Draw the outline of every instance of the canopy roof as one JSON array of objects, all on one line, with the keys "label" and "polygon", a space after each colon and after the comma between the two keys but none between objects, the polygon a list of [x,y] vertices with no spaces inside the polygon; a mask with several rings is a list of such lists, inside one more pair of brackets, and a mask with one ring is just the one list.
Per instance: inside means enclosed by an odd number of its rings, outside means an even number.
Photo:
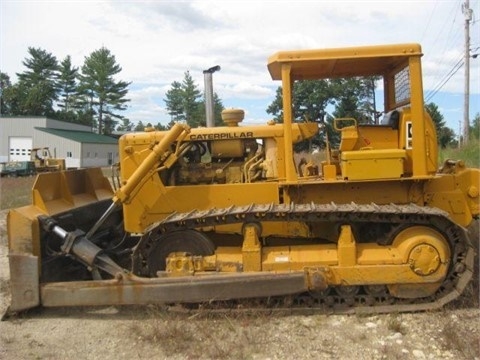
[{"label": "canopy roof", "polygon": [[419,44],[412,43],[410,44],[382,45],[357,47],[308,50],[280,51],[269,57],[268,62],[268,68],[273,80],[281,80],[281,72],[282,64],[288,63],[291,64],[291,76],[292,80],[323,79],[330,78],[346,78],[356,76],[362,76],[385,75],[393,70],[407,66],[409,57],[416,56],[422,56],[421,47]]}]

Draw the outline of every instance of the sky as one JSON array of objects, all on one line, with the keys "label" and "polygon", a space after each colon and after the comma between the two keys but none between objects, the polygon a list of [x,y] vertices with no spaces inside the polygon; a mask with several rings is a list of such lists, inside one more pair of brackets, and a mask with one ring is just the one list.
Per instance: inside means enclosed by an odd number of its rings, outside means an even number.
[{"label": "sky", "polygon": [[[219,64],[222,70],[213,74],[213,87],[226,108],[239,107],[246,111],[244,123],[264,123],[272,117],[265,110],[275,97],[275,92],[280,83],[271,79],[266,66],[268,57],[277,51],[399,43],[421,43],[424,55],[422,61],[424,81],[424,93],[427,101],[437,104],[449,127],[459,134],[464,108],[465,68],[456,66],[463,60],[465,39],[465,16],[462,11],[463,0],[436,0],[326,1],[318,0],[275,1],[251,0],[235,1],[80,1],[17,1],[0,0],[0,71],[8,74],[14,83],[17,79],[15,74],[26,70],[22,63],[28,56],[28,47],[39,47],[51,53],[60,61],[70,54],[74,66],[81,67],[86,57],[103,46],[109,49],[122,69],[116,79],[130,82],[128,110],[124,114],[133,122],[168,124],[170,120],[163,100],[173,81],[182,81],[187,70],[203,92],[204,81],[203,70]],[[470,59],[470,119],[480,112],[480,56]],[[480,0],[470,0],[472,19],[470,27],[470,42],[471,54],[480,54]]]}]

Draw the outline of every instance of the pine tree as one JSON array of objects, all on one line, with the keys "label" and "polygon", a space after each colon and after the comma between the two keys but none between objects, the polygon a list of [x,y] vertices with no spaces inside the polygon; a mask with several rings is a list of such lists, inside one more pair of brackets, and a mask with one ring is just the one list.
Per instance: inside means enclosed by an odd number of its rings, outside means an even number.
[{"label": "pine tree", "polygon": [[121,126],[120,124],[117,128],[117,131],[121,131],[128,132],[133,130],[134,126],[134,125],[128,118],[124,118],[120,121],[122,121]]},{"label": "pine tree", "polygon": [[182,83],[182,87],[184,95],[184,108],[186,120],[188,125],[192,127],[197,127],[201,125],[200,100],[202,96],[201,92],[188,71],[185,74],[184,79]]},{"label": "pine tree", "polygon": [[[95,51],[85,58],[84,64],[81,69],[82,73],[80,76],[80,92],[88,99],[90,99],[91,108],[94,109],[97,117],[97,131],[99,134],[108,133],[115,127],[116,119],[121,119],[124,117],[116,112],[126,110],[126,102],[130,101],[126,97],[129,83],[122,81],[115,81],[114,76],[121,72],[122,68],[116,62],[115,56],[111,54],[109,50],[103,47]],[[104,126],[105,116],[108,116],[109,126]]]},{"label": "pine tree", "polygon": [[21,63],[28,69],[22,73],[17,73],[18,79],[18,84],[20,111],[22,115],[40,115],[47,116],[53,113],[53,106],[54,102],[57,98],[57,91],[56,80],[58,72],[58,63],[56,57],[42,49],[38,48],[29,47],[28,52],[31,58],[27,58]]},{"label": "pine tree", "polygon": [[171,89],[166,92],[166,98],[164,99],[168,113],[171,117],[171,122],[180,121],[185,121],[192,127],[197,127],[205,124],[205,116],[202,112],[202,96],[201,92],[188,71],[184,75],[182,83],[175,81],[171,84]]},{"label": "pine tree", "polygon": [[171,117],[171,121],[185,121],[184,100],[182,84],[178,81],[174,81],[171,85],[171,89],[166,92],[166,98],[164,99],[168,113]]},{"label": "pine tree", "polygon": [[142,121],[139,121],[137,125],[135,126],[134,131],[144,131],[145,127],[145,126]]},{"label": "pine tree", "polygon": [[168,127],[164,125],[159,122],[158,121],[157,125],[154,126],[155,129],[159,131],[163,131],[168,130]]},{"label": "pine tree", "polygon": [[17,115],[19,111],[18,96],[18,86],[12,84],[9,77],[7,73],[0,72],[0,115]]},{"label": "pine tree", "polygon": [[61,63],[59,67],[59,74],[57,84],[59,91],[59,100],[57,104],[61,109],[61,117],[72,121],[75,119],[75,115],[73,112],[76,108],[76,104],[78,100],[77,91],[77,85],[78,67],[72,67],[71,58],[69,54]]},{"label": "pine tree", "polygon": [[[214,119],[215,121],[214,126],[222,126],[226,125],[224,124],[222,119],[221,114],[224,109],[224,107],[222,101],[219,97],[217,93],[213,93],[214,115]],[[199,120],[200,118],[199,125],[202,126],[206,126],[206,108],[205,101],[203,98],[199,103]]]},{"label": "pine tree", "polygon": [[[205,110],[205,99],[189,72],[187,71],[184,75],[183,81],[181,83],[177,81],[172,82],[170,90],[167,91],[164,99],[170,119],[167,128],[171,128],[176,121],[184,121],[192,127],[205,126],[207,125]],[[214,91],[213,96],[213,101],[215,121],[215,125],[222,125],[222,111],[224,108],[222,101]]]}]

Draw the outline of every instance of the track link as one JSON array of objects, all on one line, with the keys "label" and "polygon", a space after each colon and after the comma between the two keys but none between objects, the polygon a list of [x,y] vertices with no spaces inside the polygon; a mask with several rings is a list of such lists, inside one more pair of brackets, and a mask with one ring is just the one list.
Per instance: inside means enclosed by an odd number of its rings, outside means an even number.
[{"label": "track link", "polygon": [[[465,229],[452,221],[446,212],[435,208],[423,207],[413,204],[401,205],[391,204],[387,205],[367,204],[315,204],[252,204],[245,206],[234,206],[220,209],[196,210],[186,213],[174,213],[165,219],[150,226],[134,252],[134,270],[142,274],[150,252],[155,246],[159,236],[168,232],[238,223],[274,221],[327,222],[350,224],[360,223],[388,223],[400,226],[405,225],[422,225],[432,227],[444,235],[448,242],[452,253],[449,270],[444,282],[433,296],[414,299],[402,299],[391,296],[386,289],[377,293],[361,288],[357,294],[347,295],[332,288],[320,294],[300,294],[285,302],[285,298],[269,298],[267,306],[283,307],[287,306],[293,308],[302,307],[323,309],[328,312],[343,313],[356,313],[422,311],[440,308],[460,296],[473,275],[474,251]],[[233,305],[224,303],[227,307]]]}]

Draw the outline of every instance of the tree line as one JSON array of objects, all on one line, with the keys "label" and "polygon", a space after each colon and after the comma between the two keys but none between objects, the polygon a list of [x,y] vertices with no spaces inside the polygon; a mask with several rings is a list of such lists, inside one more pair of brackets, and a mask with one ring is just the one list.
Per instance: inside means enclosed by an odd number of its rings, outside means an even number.
[{"label": "tree line", "polygon": [[86,57],[81,68],[73,66],[70,55],[66,56],[61,62],[55,56],[43,49],[39,48],[28,47],[28,56],[22,63],[27,70],[16,74],[18,78],[17,83],[12,83],[8,74],[0,72],[1,97],[0,112],[2,116],[42,116],[91,126],[98,134],[108,134],[113,131],[118,120],[124,119],[120,112],[127,108],[127,97],[129,82],[116,79],[116,75],[120,73],[122,68],[116,61],[115,56],[105,47],[96,50]]},{"label": "tree line", "polygon": [[[164,100],[167,112],[170,116],[170,122],[166,125],[139,122],[135,124],[120,113],[127,108],[128,98],[128,86],[132,83],[115,79],[122,69],[111,52],[104,47],[94,51],[84,59],[84,64],[79,68],[73,66],[69,55],[60,62],[50,53],[42,49],[28,47],[28,57],[21,63],[27,68],[23,73],[17,73],[18,81],[12,84],[8,75],[0,72],[1,97],[0,110],[2,116],[43,116],[88,125],[101,134],[108,134],[115,130],[124,131],[142,131],[147,127],[163,130],[170,128],[174,122],[182,121],[193,127],[206,126],[205,103],[203,93],[193,79],[189,71],[185,71],[183,81],[172,81]],[[353,117],[361,124],[368,123],[377,124],[381,113],[376,110],[375,93],[377,77],[364,78],[296,81],[293,90],[293,116],[298,121],[319,121],[324,123],[326,131],[315,137],[309,146],[323,147],[327,136],[334,145],[339,141],[339,134],[333,130],[333,118]],[[446,126],[446,122],[436,103],[427,103],[426,109],[435,123],[439,145],[443,148],[456,145],[455,132]],[[283,115],[282,98],[282,89],[278,86],[275,98],[265,111],[278,122],[282,122]],[[222,125],[221,112],[224,107],[218,95],[214,92],[214,109],[215,125]],[[478,113],[473,121],[470,133],[478,139],[480,118]],[[327,114],[326,110],[331,105],[334,109],[332,114]],[[305,150],[305,144],[300,144],[297,150]]]},{"label": "tree line", "polygon": [[[184,122],[193,128],[201,126],[206,126],[206,118],[205,101],[203,93],[195,82],[189,71],[185,71],[183,81],[173,81],[170,86],[170,89],[166,92],[164,101],[166,105],[167,112],[170,116],[170,122],[166,125],[161,124],[160,122],[155,125],[151,123],[144,124],[141,120],[135,125],[126,118],[122,124],[118,126],[117,130],[122,131],[142,131],[147,128],[153,128],[157,130],[166,130],[172,127],[175,122]],[[213,95],[215,127],[223,124],[221,117],[221,113],[224,108],[221,100],[215,91]]]},{"label": "tree line", "polygon": [[[166,94],[165,102],[167,111],[171,119],[168,125],[138,122],[136,125],[120,113],[127,108],[128,86],[132,83],[115,79],[122,69],[111,52],[104,47],[94,51],[84,59],[84,63],[80,68],[73,66],[69,55],[60,62],[52,53],[40,48],[28,47],[28,55],[22,63],[27,70],[17,74],[18,82],[12,83],[8,74],[0,72],[0,116],[42,116],[91,126],[98,134],[111,134],[114,130],[123,131],[143,131],[147,126],[160,130],[168,129],[175,121],[184,121],[192,127],[206,126],[205,102],[201,91],[188,71],[184,73],[184,81],[174,81]],[[214,103],[215,125],[221,125],[221,112],[224,108],[221,99],[214,92]]]},{"label": "tree line", "polygon": [[[323,80],[310,80],[295,82],[293,89],[293,116],[297,121],[308,120],[315,120],[324,123],[325,130],[322,134],[318,134],[311,142],[297,145],[297,150],[309,150],[306,148],[312,146],[323,148],[326,142],[326,137],[334,145],[338,145],[339,139],[339,133],[333,129],[333,118],[355,118],[359,124],[377,124],[382,113],[376,110],[375,96],[376,81],[380,80],[375,77],[366,77],[358,78]],[[425,105],[426,110],[432,118],[436,128],[438,144],[442,148],[458,146],[454,130],[446,126],[446,122],[437,105],[432,102]],[[282,89],[280,86],[276,92],[276,98],[267,109],[267,113],[272,114],[277,122],[281,122],[283,117],[282,100]],[[470,130],[474,134],[478,134],[479,115],[477,115]],[[326,111],[331,104],[334,109],[330,115]]]},{"label": "tree line", "polygon": [[[380,79],[373,77],[343,79],[298,81],[294,83],[293,92],[293,115],[296,121],[319,121],[324,123],[326,129],[322,134],[318,134],[312,141],[299,144],[295,147],[297,151],[308,150],[312,146],[324,148],[327,136],[332,145],[338,145],[339,139],[339,133],[333,129],[333,118],[353,117],[361,124],[377,124],[382,113],[376,109],[375,98],[376,81]],[[205,126],[205,105],[202,94],[187,70],[182,82],[174,81],[166,94],[165,102],[167,111],[171,118],[171,122],[166,127],[159,124],[154,128],[161,129],[169,128],[175,121],[184,121],[192,127]],[[435,124],[439,146],[443,148],[457,145],[454,131],[446,126],[446,121],[434,102],[426,104],[426,109]],[[282,88],[278,86],[275,98],[265,111],[277,122],[283,122]],[[214,92],[215,120],[215,126],[222,125],[221,112],[224,108],[221,100]],[[473,134],[478,133],[478,114],[471,130]],[[327,114],[326,110],[332,104],[334,108],[332,114]],[[135,129],[142,129],[142,124]]]}]

